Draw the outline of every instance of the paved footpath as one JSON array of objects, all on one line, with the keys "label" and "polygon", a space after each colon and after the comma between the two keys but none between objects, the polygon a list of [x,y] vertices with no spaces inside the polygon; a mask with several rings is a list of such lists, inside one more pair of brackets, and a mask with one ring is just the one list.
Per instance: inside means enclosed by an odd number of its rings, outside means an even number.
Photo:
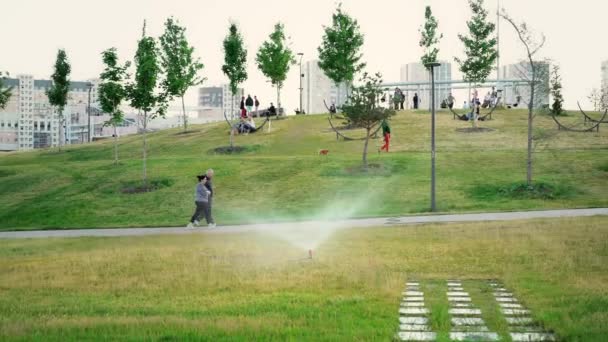
[{"label": "paved footpath", "polygon": [[181,227],[147,228],[83,229],[0,232],[0,239],[9,238],[96,237],[135,236],[148,235],[205,233],[212,234],[254,232],[285,230],[292,229],[296,230],[314,228],[321,229],[326,226],[336,229],[381,227],[386,226],[431,223],[502,221],[544,218],[598,216],[608,216],[608,208],[594,208],[592,209],[574,209],[554,210],[488,213],[410,216],[383,218],[352,219],[320,221],[309,221],[223,226],[219,226],[213,229],[203,228],[189,229]]}]

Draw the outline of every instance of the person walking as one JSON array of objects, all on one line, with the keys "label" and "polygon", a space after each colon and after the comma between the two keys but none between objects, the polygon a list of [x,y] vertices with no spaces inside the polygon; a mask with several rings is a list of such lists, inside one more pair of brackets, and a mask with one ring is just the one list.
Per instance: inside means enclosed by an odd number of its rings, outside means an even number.
[{"label": "person walking", "polygon": [[253,108],[254,102],[250,95],[248,93],[247,99],[245,101],[245,105],[247,109],[247,112],[250,116],[250,112],[251,114]]},{"label": "person walking", "polygon": [[389,125],[387,120],[385,118],[382,123],[382,131],[384,139],[384,144],[379,151],[386,150],[386,152],[389,152],[390,136],[391,132],[390,125]]},{"label": "person walking", "polygon": [[201,215],[204,215],[209,227],[215,226],[212,220],[210,210],[210,197],[211,193],[206,186],[206,184],[209,180],[206,175],[197,175],[198,181],[199,181],[195,189],[195,204],[196,208],[194,213],[192,216],[187,228],[192,228],[199,225],[199,219]]},{"label": "person walking", "polygon": [[417,110],[419,106],[419,102],[420,100],[417,93],[416,92],[413,98],[413,101],[414,109]]},{"label": "person walking", "polygon": [[401,101],[401,96],[399,88],[395,88],[393,96],[394,109],[397,110],[399,110],[399,104]]},{"label": "person walking", "polygon": [[404,110],[405,94],[402,90],[398,88],[399,89],[400,97],[400,110]]},{"label": "person walking", "polygon": [[205,186],[210,193],[208,202],[209,204],[209,227],[213,228],[214,227],[216,226],[215,220],[213,218],[212,214],[214,195],[212,180],[214,176],[214,170],[210,168],[206,171],[205,175],[207,179]]},{"label": "person walking", "polygon": [[259,111],[258,113],[260,103],[257,97],[257,96],[254,95],[254,101],[255,111],[258,116],[259,116]]}]

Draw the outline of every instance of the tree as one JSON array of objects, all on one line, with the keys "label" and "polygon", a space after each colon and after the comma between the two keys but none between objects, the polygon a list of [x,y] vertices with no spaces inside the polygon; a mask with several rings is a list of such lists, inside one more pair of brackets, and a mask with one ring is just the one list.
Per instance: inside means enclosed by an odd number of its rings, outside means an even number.
[{"label": "tree", "polygon": [[[230,79],[230,87],[232,95],[232,104],[231,113],[234,114],[234,104],[236,92],[238,91],[238,85],[246,80],[248,76],[246,70],[247,51],[245,47],[241,33],[239,32],[236,24],[231,23],[229,29],[229,33],[225,38],[223,42],[224,55],[224,64],[222,68],[223,73]],[[230,147],[233,148],[234,129],[231,129],[230,138]]]},{"label": "tree", "polygon": [[562,109],[563,101],[563,97],[561,92],[562,88],[560,72],[560,69],[558,65],[555,65],[552,70],[551,75],[551,94],[553,98],[553,102],[551,110],[553,115],[560,116],[563,112],[563,107]]},{"label": "tree", "polygon": [[159,40],[162,48],[161,58],[163,67],[166,77],[163,83],[167,93],[172,96],[177,96],[181,98],[184,123],[184,131],[187,131],[187,117],[184,100],[184,95],[189,88],[203,83],[205,79],[198,76],[199,71],[205,66],[198,59],[193,57],[194,47],[190,46],[185,36],[185,27],[180,26],[178,21],[171,18],[166,19],[165,26],[165,31]]},{"label": "tree", "polygon": [[469,30],[469,36],[465,36],[460,33],[458,36],[465,46],[465,53],[467,58],[464,60],[457,58],[454,59],[459,65],[460,70],[464,75],[464,80],[473,83],[483,83],[487,78],[493,69],[495,61],[498,56],[497,47],[497,41],[495,37],[491,37],[495,29],[495,25],[487,20],[487,12],[483,7],[483,0],[469,0],[470,7],[473,14],[471,18],[467,23]]},{"label": "tree", "polygon": [[529,67],[529,72],[526,81],[530,88],[530,95],[528,105],[527,165],[527,174],[526,183],[529,188],[533,187],[532,179],[533,163],[532,152],[535,138],[533,134],[533,122],[535,115],[535,93],[546,86],[542,85],[543,82],[539,82],[543,77],[539,74],[543,73],[545,62],[536,60],[536,56],[540,49],[544,46],[546,39],[542,33],[539,38],[531,31],[525,23],[518,25],[507,13],[503,8],[501,15],[515,30],[521,43],[525,49]]},{"label": "tree", "polygon": [[380,86],[382,82],[381,74],[377,73],[372,77],[365,72],[360,80],[362,86],[354,87],[352,93],[349,97],[347,103],[343,105],[342,109],[346,118],[357,127],[363,127],[366,131],[366,135],[363,153],[363,167],[367,171],[367,153],[370,135],[373,129],[377,127],[385,120],[396,113],[392,108],[387,109],[376,105],[377,101],[382,95],[383,91]]},{"label": "tree", "polygon": [[324,26],[324,33],[321,45],[318,47],[319,59],[318,65],[331,80],[335,83],[338,88],[341,83],[346,82],[351,88],[355,75],[364,68],[366,64],[361,62],[362,56],[360,50],[364,42],[364,37],[360,30],[358,22],[342,10],[340,3],[332,17],[332,26],[328,27]]},{"label": "tree", "polygon": [[62,49],[59,49],[57,55],[54,67],[54,72],[51,76],[51,86],[46,92],[50,104],[56,107],[58,113],[59,125],[59,151],[63,143],[67,141],[67,134],[65,118],[63,114],[63,110],[67,104],[68,96],[70,85],[69,75],[71,71],[71,67],[68,61],[66,52]]},{"label": "tree", "polygon": [[133,108],[140,110],[144,114],[141,119],[143,130],[143,176],[144,188],[148,189],[147,176],[147,144],[146,135],[148,122],[158,116],[164,117],[167,107],[167,94],[158,90],[158,79],[161,73],[161,68],[159,62],[159,53],[154,38],[146,36],[145,30],[146,24],[144,20],[142,36],[138,43],[138,47],[134,59],[134,63],[136,70],[133,82],[127,85],[127,94]]},{"label": "tree", "polygon": [[118,58],[115,47],[102,52],[102,57],[103,61],[106,66],[105,70],[101,73],[100,77],[102,81],[99,87],[99,94],[101,107],[104,112],[109,114],[110,118],[106,124],[113,126],[114,134],[114,163],[118,165],[118,138],[116,126],[124,121],[124,114],[120,108],[121,103],[127,95],[124,83],[128,77],[127,70],[131,63],[127,61],[122,67],[118,62]]},{"label": "tree", "polygon": [[439,50],[437,46],[440,40],[444,36],[441,34],[437,37],[437,31],[438,23],[436,19],[433,15],[430,6],[427,6],[425,12],[425,23],[423,27],[419,31],[421,34],[421,38],[419,44],[425,51],[421,57],[421,61],[423,65],[433,62],[437,62],[437,58]]},{"label": "tree", "polygon": [[12,95],[12,91],[13,87],[6,87],[5,89],[3,82],[4,79],[10,75],[8,73],[4,74],[0,71],[0,109],[4,109],[9,100]]},{"label": "tree", "polygon": [[593,88],[588,97],[587,97],[592,104],[595,111],[602,111],[606,109],[607,108],[606,103],[606,97],[607,95],[605,87],[601,88],[603,89]]},{"label": "tree", "polygon": [[273,32],[269,35],[269,40],[264,42],[257,53],[256,60],[258,67],[267,78],[269,78],[273,86],[277,87],[277,107],[281,109],[280,95],[280,91],[286,78],[291,65],[296,63],[294,55],[292,51],[288,46],[286,37],[284,31],[284,25],[277,23]]}]

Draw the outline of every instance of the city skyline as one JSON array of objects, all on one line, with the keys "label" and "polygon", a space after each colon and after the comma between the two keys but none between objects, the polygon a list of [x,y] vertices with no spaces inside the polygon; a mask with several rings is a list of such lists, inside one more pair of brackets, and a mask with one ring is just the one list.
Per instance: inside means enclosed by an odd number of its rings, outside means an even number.
[{"label": "city skyline", "polygon": [[[304,52],[303,63],[317,58],[317,51],[323,32],[323,25],[329,25],[336,3],[318,0],[287,5],[280,1],[263,1],[255,3],[240,1],[225,3],[218,1],[178,1],[170,3],[159,1],[135,1],[123,3],[113,0],[88,4],[85,8],[81,3],[71,0],[55,1],[51,4],[27,0],[9,3],[0,28],[13,33],[7,37],[0,60],[0,69],[10,72],[13,77],[19,74],[31,74],[37,79],[48,79],[52,71],[52,65],[58,48],[65,48],[72,63],[72,80],[96,78],[103,69],[100,52],[112,46],[117,47],[122,60],[132,60],[143,21],[147,20],[147,32],[156,38],[162,33],[164,20],[173,14],[187,29],[187,37],[205,66],[201,74],[209,79],[202,86],[225,84],[227,80],[220,70],[223,62],[222,40],[226,35],[230,19],[237,22],[243,33],[248,52],[248,80],[242,84],[246,93],[257,94],[263,106],[275,101],[276,93],[255,65],[255,54],[278,20],[285,23],[294,53]],[[347,0],[342,2],[344,9],[358,21],[365,36],[363,52],[368,72],[382,72],[385,82],[399,81],[401,65],[418,62],[423,50],[418,46],[419,28],[423,22],[424,6],[430,4],[439,22],[439,31],[445,35],[440,44],[439,58],[453,63],[453,56],[463,56],[463,47],[456,34],[466,32],[468,5],[466,0],[450,1],[440,0],[403,2],[395,1],[379,1],[373,5]],[[548,57],[561,66],[566,104],[567,108],[575,108],[577,99],[589,106],[587,96],[593,88],[599,88],[601,80],[601,62],[608,59],[608,47],[592,43],[602,40],[601,15],[608,9],[608,5],[589,0],[582,0],[586,5],[545,1],[502,0],[501,4],[516,20],[525,21],[533,28],[547,36],[547,45],[542,51],[542,57]],[[512,28],[503,21],[501,25],[501,65],[517,63],[525,56]],[[291,68],[282,93],[284,107],[290,110],[299,106],[298,64]],[[490,20],[495,20],[496,1],[485,1]],[[187,95],[188,105],[196,105],[198,89],[193,87]],[[457,66],[453,64],[453,79],[461,78]],[[561,18],[570,19],[569,25],[563,25]],[[108,25],[110,16],[114,25]]]}]

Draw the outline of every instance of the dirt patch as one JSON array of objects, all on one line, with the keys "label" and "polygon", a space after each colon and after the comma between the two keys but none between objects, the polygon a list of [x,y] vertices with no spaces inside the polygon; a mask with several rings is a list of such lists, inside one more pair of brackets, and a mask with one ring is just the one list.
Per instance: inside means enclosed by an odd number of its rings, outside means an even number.
[{"label": "dirt patch", "polygon": [[141,181],[135,181],[123,183],[120,189],[120,193],[127,194],[134,194],[145,193],[154,191],[169,187],[174,184],[173,180],[164,178],[166,179],[156,179],[148,181],[146,185]]},{"label": "dirt patch", "polygon": [[481,133],[492,132],[496,130],[492,128],[482,127],[468,127],[466,128],[462,128],[456,129],[457,132],[466,133]]},{"label": "dirt patch", "polygon": [[257,151],[262,147],[259,145],[253,145],[251,146],[232,146],[234,147],[227,146],[223,146],[212,149],[208,151],[208,154],[230,155],[234,155]]},{"label": "dirt patch", "polygon": [[186,131],[181,131],[174,134],[176,135],[187,135],[201,132],[201,130],[188,130]]}]

